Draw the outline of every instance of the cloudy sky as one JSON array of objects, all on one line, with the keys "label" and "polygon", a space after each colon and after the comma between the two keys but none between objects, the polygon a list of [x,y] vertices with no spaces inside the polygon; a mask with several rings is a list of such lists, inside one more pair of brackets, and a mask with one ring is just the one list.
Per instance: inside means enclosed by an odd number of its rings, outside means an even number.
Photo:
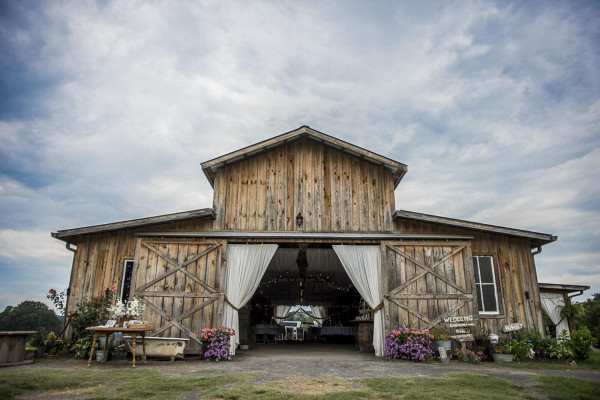
[{"label": "cloudy sky", "polygon": [[517,1],[513,2],[317,1],[29,1],[1,0],[0,15],[0,310],[27,299],[44,300],[48,288],[66,289],[73,255],[49,235],[52,231],[210,207],[213,193],[200,168],[201,162],[305,125],[407,164],[410,171],[396,191],[396,208],[553,234],[560,238],[536,257],[539,281],[591,285],[586,297],[600,291],[600,6],[598,2]]}]

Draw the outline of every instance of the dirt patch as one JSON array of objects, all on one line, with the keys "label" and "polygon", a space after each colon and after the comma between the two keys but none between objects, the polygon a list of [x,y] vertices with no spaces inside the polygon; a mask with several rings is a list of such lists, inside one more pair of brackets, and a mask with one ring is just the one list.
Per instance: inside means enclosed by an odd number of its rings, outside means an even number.
[{"label": "dirt patch", "polygon": [[351,381],[331,378],[312,378],[304,376],[295,375],[293,376],[286,376],[283,380],[275,381],[271,385],[283,392],[293,393],[314,394],[319,394],[332,392],[345,391],[354,389],[355,387]]},{"label": "dirt patch", "polygon": [[30,393],[30,394],[16,396],[16,400],[66,400],[79,398],[83,394],[99,390],[104,387],[100,384],[99,386],[79,389],[75,389],[56,392],[49,394]]}]

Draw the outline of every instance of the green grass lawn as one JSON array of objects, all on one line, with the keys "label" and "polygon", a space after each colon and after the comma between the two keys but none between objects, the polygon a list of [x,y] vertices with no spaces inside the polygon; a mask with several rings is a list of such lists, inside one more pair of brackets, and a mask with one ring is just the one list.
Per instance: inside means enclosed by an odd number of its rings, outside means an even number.
[{"label": "green grass lawn", "polygon": [[[407,378],[389,377],[356,379],[312,378],[297,376],[272,380],[261,374],[215,374],[210,371],[196,376],[169,377],[155,370],[120,368],[108,370],[93,370],[46,368],[3,370],[0,374],[0,399],[12,399],[20,395],[51,394],[71,395],[79,399],[175,399],[185,393],[194,393],[192,398],[213,399],[307,399],[456,399],[475,398],[479,400],[494,399],[536,399],[538,395],[530,388],[524,387],[503,379],[478,374],[458,372],[448,373],[445,378]],[[600,385],[596,382],[576,379],[541,376],[535,378],[535,391],[551,399],[600,399]]]}]

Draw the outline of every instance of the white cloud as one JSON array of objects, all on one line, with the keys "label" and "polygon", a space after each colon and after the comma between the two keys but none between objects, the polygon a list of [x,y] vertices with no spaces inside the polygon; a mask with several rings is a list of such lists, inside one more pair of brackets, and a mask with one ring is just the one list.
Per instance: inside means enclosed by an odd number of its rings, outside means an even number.
[{"label": "white cloud", "polygon": [[[17,2],[0,22],[0,38],[8,56],[0,59],[0,72],[18,88],[3,94],[12,103],[25,104],[21,110],[0,108],[0,230],[14,236],[12,254],[51,250],[29,249],[42,232],[212,206],[212,191],[201,170],[199,163],[305,124],[409,165],[409,172],[396,193],[399,208],[559,234],[560,239],[537,257],[554,270],[557,258],[590,254],[597,243],[599,150],[600,146],[600,53],[596,44],[598,10],[592,5],[470,2],[434,6],[426,3],[257,3],[249,8],[238,2],[167,3],[92,2],[36,4]],[[47,256],[59,264],[71,254],[59,248]],[[589,257],[580,262],[592,270],[597,267]]]}]

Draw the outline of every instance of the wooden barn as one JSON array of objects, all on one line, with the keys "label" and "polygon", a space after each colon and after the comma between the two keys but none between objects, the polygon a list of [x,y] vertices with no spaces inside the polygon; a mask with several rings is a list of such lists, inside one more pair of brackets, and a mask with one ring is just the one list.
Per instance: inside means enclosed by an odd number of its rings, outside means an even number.
[{"label": "wooden barn", "polygon": [[212,208],[60,231],[52,234],[74,252],[68,299],[69,312],[80,301],[97,295],[104,288],[116,286],[124,298],[138,296],[146,305],[144,319],[157,329],[151,335],[190,338],[190,352],[200,347],[196,334],[203,328],[225,325],[236,329],[244,341],[248,324],[268,323],[278,316],[275,310],[296,305],[311,305],[328,325],[352,325],[362,299],[372,311],[374,354],[382,356],[385,331],[400,327],[421,328],[463,326],[499,334],[506,325],[521,324],[526,328],[544,332],[539,289],[534,258],[544,245],[557,240],[552,235],[395,209],[395,190],[407,172],[406,165],[304,126],[298,129],[202,163],[203,171],[215,191]]}]

